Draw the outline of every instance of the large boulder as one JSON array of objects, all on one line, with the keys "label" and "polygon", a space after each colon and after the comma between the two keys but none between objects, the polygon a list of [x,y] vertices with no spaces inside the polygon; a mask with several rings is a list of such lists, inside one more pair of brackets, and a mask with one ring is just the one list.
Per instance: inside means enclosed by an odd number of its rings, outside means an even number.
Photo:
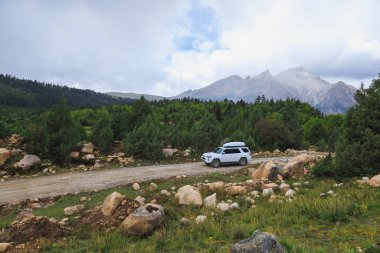
[{"label": "large boulder", "polygon": [[304,162],[300,161],[293,161],[288,163],[280,170],[280,174],[284,177],[297,178],[303,177],[305,172],[304,166]]},{"label": "large boulder", "polygon": [[121,203],[123,199],[123,195],[117,192],[113,192],[104,199],[102,206],[102,211],[103,215],[108,216],[113,214],[113,213],[116,209]]},{"label": "large boulder", "polygon": [[23,159],[22,159],[17,163],[17,167],[24,169],[22,170],[26,170],[28,169],[34,165],[40,162],[41,161],[40,158],[34,155],[24,155]]},{"label": "large boulder", "polygon": [[11,157],[11,153],[8,149],[4,148],[0,148],[0,166],[4,165],[6,163],[7,159]]},{"label": "large boulder", "polygon": [[180,205],[195,205],[200,206],[203,204],[203,200],[201,195],[198,189],[190,185],[186,185],[182,187],[181,187],[176,194],[175,197]]},{"label": "large boulder", "polygon": [[136,235],[145,236],[153,234],[154,231],[161,226],[165,216],[164,209],[162,206],[154,204],[148,204],[138,208],[133,212],[122,222],[121,227],[131,234]]},{"label": "large boulder", "polygon": [[278,170],[275,164],[271,161],[265,161],[267,162],[263,162],[252,174],[252,179],[257,180],[266,180],[275,181],[276,177],[277,179]]},{"label": "large boulder", "polygon": [[289,161],[294,162],[301,162],[305,164],[308,163],[312,162],[316,159],[315,158],[307,154],[300,154],[296,156]]},{"label": "large boulder", "polygon": [[93,143],[89,142],[89,143],[83,145],[81,152],[83,153],[92,154],[94,151],[95,145]]},{"label": "large boulder", "polygon": [[270,253],[268,252],[275,253],[283,253],[286,251],[285,250],[280,244],[277,237],[269,233],[256,230],[250,238],[246,239],[243,240],[233,245],[231,249],[231,253]]},{"label": "large boulder", "polygon": [[380,187],[380,174],[377,175],[368,180],[367,183],[369,185],[372,187]]}]

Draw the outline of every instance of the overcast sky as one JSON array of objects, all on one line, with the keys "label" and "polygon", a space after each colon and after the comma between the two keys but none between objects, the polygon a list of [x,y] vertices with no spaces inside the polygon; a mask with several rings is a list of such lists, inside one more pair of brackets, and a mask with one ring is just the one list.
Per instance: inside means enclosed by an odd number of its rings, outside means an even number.
[{"label": "overcast sky", "polygon": [[19,77],[105,92],[110,91],[146,93],[168,96],[177,94],[188,89],[199,88],[230,75],[252,76],[268,69],[274,74],[291,67],[301,66],[330,81],[343,80],[357,86],[363,81],[367,83],[378,75],[380,67],[380,0],[321,0],[315,1],[303,0],[245,0],[200,0],[196,1],[156,0],[103,0],[63,0],[0,0],[0,73],[9,74]]}]

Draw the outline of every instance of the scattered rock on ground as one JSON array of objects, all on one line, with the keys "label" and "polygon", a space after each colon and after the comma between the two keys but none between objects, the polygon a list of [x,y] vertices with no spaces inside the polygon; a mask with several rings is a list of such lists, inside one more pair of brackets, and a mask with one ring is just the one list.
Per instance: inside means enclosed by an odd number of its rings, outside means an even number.
[{"label": "scattered rock on ground", "polygon": [[288,184],[284,183],[281,183],[281,185],[279,187],[280,190],[284,192],[285,192],[289,189],[291,188]]},{"label": "scattered rock on ground", "polygon": [[307,154],[300,154],[291,159],[291,161],[301,162],[305,164],[305,163],[309,163],[314,161],[315,160],[314,157],[311,156]]},{"label": "scattered rock on ground", "polygon": [[239,209],[239,204],[236,202],[233,203],[228,207],[233,210],[234,209]]},{"label": "scattered rock on ground", "polygon": [[149,191],[153,191],[157,190],[158,187],[157,184],[156,184],[152,182],[151,182],[149,186]]},{"label": "scattered rock on ground", "polygon": [[162,190],[161,193],[161,195],[163,195],[167,197],[170,197],[171,195],[171,193],[170,192],[166,190]]},{"label": "scattered rock on ground", "polygon": [[206,221],[207,217],[203,215],[200,215],[196,217],[195,222],[198,224],[200,224]]},{"label": "scattered rock on ground", "polygon": [[304,176],[305,175],[304,162],[300,161],[292,161],[288,163],[280,170],[281,175],[286,178],[286,177],[295,178],[299,178]]},{"label": "scattered rock on ground", "polygon": [[153,234],[154,231],[161,226],[165,216],[164,209],[162,206],[154,204],[148,204],[138,208],[133,212],[122,222],[121,227],[131,234],[136,235],[145,236]]},{"label": "scattered rock on ground", "polygon": [[270,187],[269,189],[264,189],[263,192],[263,197],[265,197],[273,195],[273,191]]},{"label": "scattered rock on ground", "polygon": [[290,198],[294,198],[296,193],[294,190],[290,189],[288,189],[285,194],[285,197]]},{"label": "scattered rock on ground", "polygon": [[133,190],[138,191],[136,190],[140,190],[140,186],[136,181],[135,184],[134,182],[132,186]]},{"label": "scattered rock on ground", "polygon": [[226,192],[231,195],[233,196],[238,195],[244,194],[248,191],[242,186],[235,185],[237,186],[233,186],[226,188]]},{"label": "scattered rock on ground", "polygon": [[84,206],[82,205],[74,205],[76,206],[72,206],[64,208],[64,213],[66,216],[70,216],[76,214],[77,214],[84,209]]},{"label": "scattered rock on ground", "polygon": [[279,240],[277,237],[269,233],[256,230],[250,238],[246,239],[243,240],[233,245],[231,249],[231,253],[270,253],[268,252],[277,253],[284,253],[285,249],[280,245]]},{"label": "scattered rock on ground", "polygon": [[261,179],[273,181],[277,178],[278,170],[275,164],[271,161],[265,161],[267,162],[263,162],[251,175],[253,180],[263,180]]},{"label": "scattered rock on ground", "polygon": [[0,252],[5,252],[11,249],[12,247],[13,246],[9,243],[0,243]]},{"label": "scattered rock on ground", "polygon": [[89,142],[89,143],[83,145],[81,152],[84,153],[90,154],[94,152],[95,145],[93,143]]},{"label": "scattered rock on ground", "polygon": [[224,186],[224,182],[222,181],[216,181],[218,182],[209,183],[208,186],[211,191],[213,191],[222,190]]},{"label": "scattered rock on ground", "polygon": [[377,175],[368,180],[367,183],[369,185],[372,187],[380,187],[380,174]]},{"label": "scattered rock on ground", "polygon": [[123,199],[123,195],[117,192],[113,192],[104,199],[102,206],[102,213],[106,216],[108,216],[112,214],[121,203]]},{"label": "scattered rock on ground", "polygon": [[6,163],[7,159],[11,157],[11,153],[8,149],[4,148],[0,148],[0,166],[4,165]]},{"label": "scattered rock on ground", "polygon": [[279,186],[275,183],[271,182],[273,183],[264,184],[262,185],[262,189],[271,189],[275,190],[279,188]]},{"label": "scattered rock on ground", "polygon": [[217,209],[218,209],[222,211],[227,211],[229,210],[229,206],[228,203],[222,202],[217,204]]},{"label": "scattered rock on ground", "polygon": [[181,187],[175,195],[176,199],[177,199],[179,204],[182,205],[196,205],[200,206],[203,204],[203,200],[201,195],[198,189],[190,185],[186,185],[182,187]]},{"label": "scattered rock on ground", "polygon": [[34,165],[40,162],[40,158],[34,155],[24,155],[23,159],[22,159],[17,163],[17,167],[24,169],[22,170],[26,170],[28,169]]},{"label": "scattered rock on ground", "polygon": [[204,206],[209,207],[216,207],[217,203],[216,193],[213,194],[209,196],[204,199]]},{"label": "scattered rock on ground", "polygon": [[187,225],[191,223],[191,220],[187,218],[181,218],[180,223],[182,225]]},{"label": "scattered rock on ground", "polygon": [[138,196],[135,198],[135,201],[139,202],[142,206],[143,205],[145,204],[145,200],[146,200],[144,197]]}]

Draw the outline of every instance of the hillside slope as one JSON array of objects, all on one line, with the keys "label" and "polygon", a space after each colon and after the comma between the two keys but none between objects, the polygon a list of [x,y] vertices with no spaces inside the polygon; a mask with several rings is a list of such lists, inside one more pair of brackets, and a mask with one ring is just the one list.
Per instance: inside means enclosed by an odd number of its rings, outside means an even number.
[{"label": "hillside slope", "polygon": [[112,104],[128,103],[133,101],[132,99],[124,98],[116,98],[106,94],[95,92],[91,90],[84,90],[63,86],[48,84],[30,80],[20,79],[7,75],[0,74],[0,106],[6,106],[28,108],[47,108],[55,106],[63,96],[66,100],[69,107],[95,107]]}]

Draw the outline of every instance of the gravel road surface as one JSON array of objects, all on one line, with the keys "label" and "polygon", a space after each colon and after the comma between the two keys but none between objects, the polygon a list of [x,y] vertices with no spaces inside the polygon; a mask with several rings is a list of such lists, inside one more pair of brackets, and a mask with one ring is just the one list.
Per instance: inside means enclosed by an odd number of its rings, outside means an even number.
[{"label": "gravel road surface", "polygon": [[[20,201],[37,197],[42,198],[78,192],[106,189],[127,184],[138,181],[139,182],[175,176],[183,175],[192,176],[219,171],[233,171],[242,168],[241,166],[224,166],[215,169],[200,162],[194,163],[164,165],[137,167],[127,167],[112,169],[108,169],[97,171],[85,171],[75,172],[30,178],[17,179],[3,182],[0,183],[0,204],[11,203],[17,203]],[[290,157],[275,157],[271,158],[255,158],[249,163],[257,163],[269,160],[275,160],[286,161]]]}]

